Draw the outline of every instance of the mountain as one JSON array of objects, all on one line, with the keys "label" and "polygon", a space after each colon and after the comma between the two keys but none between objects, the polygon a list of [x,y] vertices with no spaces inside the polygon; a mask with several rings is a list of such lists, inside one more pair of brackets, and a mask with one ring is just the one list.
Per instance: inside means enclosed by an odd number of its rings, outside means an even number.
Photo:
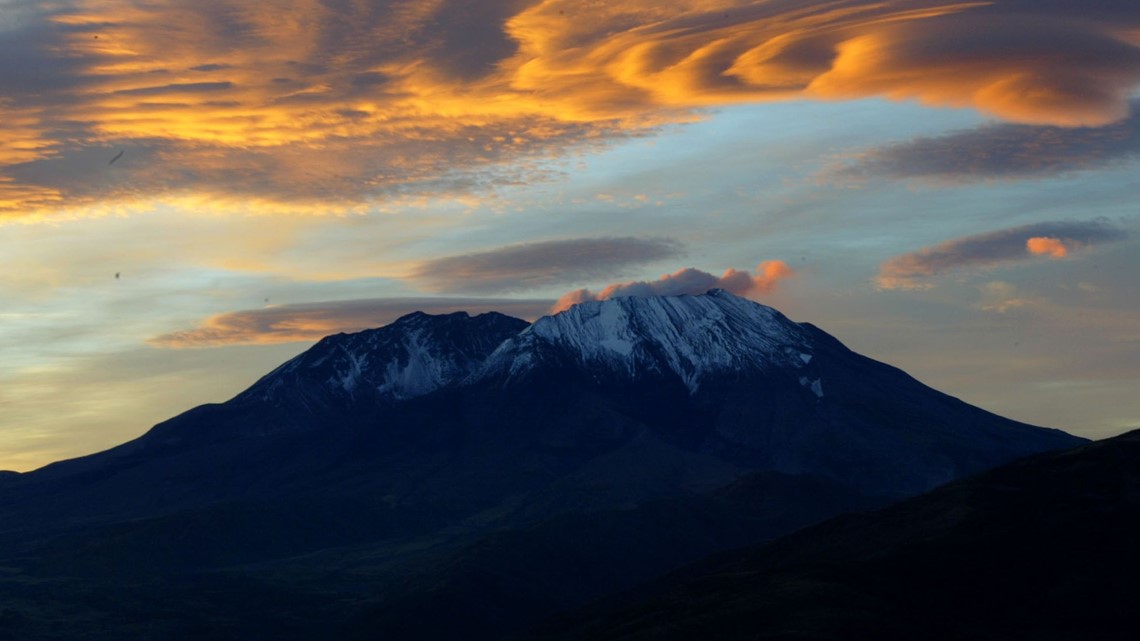
[{"label": "mountain", "polygon": [[[0,569],[0,596],[0,623],[5,606],[19,614],[21,638],[75,638],[55,609],[65,595],[81,616],[107,622],[105,638],[173,635],[189,617],[200,625],[193,638],[309,638],[336,631],[334,636],[490,639],[606,593],[621,590],[711,553],[778,536],[843,512],[870,509],[1026,455],[1078,445],[1081,438],[1001,418],[928,388],[899,370],[859,355],[814,326],[791,321],[771,308],[715,290],[701,296],[622,298],[585,303],[531,324],[497,314],[408,315],[381,329],[326,338],[226,403],[197,407],[114,449],[5,479],[0,486]],[[431,616],[441,602],[463,616]],[[51,600],[41,590],[46,581],[54,586]]]},{"label": "mountain", "polygon": [[236,398],[234,402],[264,401],[312,414],[336,405],[368,402],[389,403],[424,395],[465,379],[504,341],[526,328],[529,323],[494,312],[471,317],[463,312],[434,316],[418,312],[401,317],[389,326],[352,334],[339,334],[322,339],[312,348],[274,370]]},{"label": "mountain", "polygon": [[520,638],[548,641],[678,641],[696,638],[718,641],[858,639],[981,639],[1003,641],[1069,639],[1132,640],[1136,634],[1136,582],[1140,570],[1140,430],[1073,450],[1029,458],[879,511],[837,518],[769,544],[745,548],[704,561],[630,592],[569,613]]},{"label": "mountain", "polygon": [[703,452],[745,467],[822,476],[857,486],[864,493],[894,496],[910,495],[1034,452],[1076,444],[1071,436],[1006,420],[933,390],[899,370],[856,354],[813,325],[792,322],[776,310],[715,289],[704,296],[622,298],[580,304],[563,313],[541,319],[497,348],[471,382],[490,382],[476,389],[514,389],[542,395],[557,381],[551,396],[566,397],[572,389],[584,394],[604,395],[608,404],[645,421],[659,437],[687,450]]}]

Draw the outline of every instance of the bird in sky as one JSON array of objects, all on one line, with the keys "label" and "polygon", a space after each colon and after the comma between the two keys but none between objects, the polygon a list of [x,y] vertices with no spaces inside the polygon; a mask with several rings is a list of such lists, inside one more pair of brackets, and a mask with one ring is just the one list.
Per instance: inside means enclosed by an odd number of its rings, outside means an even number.
[{"label": "bird in sky", "polygon": [[112,165],[113,164],[123,156],[126,150],[122,150],[112,158],[109,160],[108,165]]}]

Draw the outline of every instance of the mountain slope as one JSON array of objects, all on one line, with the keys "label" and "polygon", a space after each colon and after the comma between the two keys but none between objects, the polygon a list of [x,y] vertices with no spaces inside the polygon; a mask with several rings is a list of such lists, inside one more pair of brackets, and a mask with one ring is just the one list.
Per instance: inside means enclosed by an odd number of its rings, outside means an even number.
[{"label": "mountain slope", "polygon": [[567,615],[523,638],[550,641],[627,641],[795,639],[805,641],[842,638],[1043,640],[1056,639],[1132,639],[1136,630],[1135,586],[1140,566],[1140,435],[1139,431],[1072,450],[1030,458],[876,512],[839,518],[766,545],[723,554],[632,592]]},{"label": "mountain slope", "polygon": [[[362,468],[381,461],[365,461],[360,448],[370,432],[382,432],[395,406],[410,399],[454,385],[470,374],[502,341],[528,326],[527,322],[492,312],[472,317],[462,312],[443,315],[410,314],[383,328],[330,336],[281,366],[226,403],[204,405],[159,424],[139,438],[102,453],[61,462],[7,479],[7,493],[0,494],[0,507],[24,513],[13,525],[59,521],[61,517],[104,522],[157,514],[250,497],[279,497],[327,486],[325,494],[343,494],[342,481],[353,485],[352,470],[370,477],[384,477]],[[382,460],[399,454],[371,451]],[[376,478],[382,486],[389,479]]]},{"label": "mountain slope", "polygon": [[855,485],[866,493],[900,496],[913,494],[1031,453],[1070,446],[1079,442],[1063,432],[1033,427],[993,415],[927,387],[900,370],[856,354],[814,326],[791,322],[778,311],[715,289],[706,295],[650,298],[623,298],[580,304],[563,313],[541,319],[500,346],[466,386],[490,397],[500,388],[522,397],[544,397],[550,404],[575,394],[601,396],[607,405],[649,426],[659,436],[685,449],[706,453],[742,466],[796,474],[819,475]]}]

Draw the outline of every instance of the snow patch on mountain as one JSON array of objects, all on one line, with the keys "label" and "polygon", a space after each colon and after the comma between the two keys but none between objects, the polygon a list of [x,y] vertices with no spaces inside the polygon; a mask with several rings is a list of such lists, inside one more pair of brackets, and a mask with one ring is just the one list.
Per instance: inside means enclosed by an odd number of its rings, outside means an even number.
[{"label": "snow patch on mountain", "polygon": [[429,393],[466,374],[470,368],[468,363],[457,363],[455,357],[440,352],[439,347],[426,340],[421,331],[409,331],[406,336],[403,346],[405,354],[405,360],[393,359],[386,364],[382,381],[377,387],[377,392],[398,399],[411,398]]},{"label": "snow patch on mountain", "polygon": [[809,388],[818,398],[823,398],[822,380],[818,379],[812,380],[806,377],[800,377],[799,382],[801,386]]},{"label": "snow patch on mountain", "polygon": [[339,387],[351,396],[359,383],[368,362],[368,353],[359,354],[348,351],[342,346],[337,347],[342,356],[334,367],[335,374],[329,378],[327,382],[330,386]]}]

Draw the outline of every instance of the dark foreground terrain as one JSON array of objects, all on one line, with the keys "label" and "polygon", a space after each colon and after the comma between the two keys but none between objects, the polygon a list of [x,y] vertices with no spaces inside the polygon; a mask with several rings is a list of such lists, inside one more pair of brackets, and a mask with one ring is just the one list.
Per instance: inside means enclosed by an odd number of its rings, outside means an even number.
[{"label": "dark foreground terrain", "polygon": [[715,641],[862,639],[897,640],[931,639],[1035,641],[1136,639],[1140,625],[1140,439],[1139,431],[1069,451],[1037,456],[875,512],[839,517],[769,544],[742,549],[706,560],[641,588],[560,617],[523,638],[552,641],[678,641],[696,639]]}]

